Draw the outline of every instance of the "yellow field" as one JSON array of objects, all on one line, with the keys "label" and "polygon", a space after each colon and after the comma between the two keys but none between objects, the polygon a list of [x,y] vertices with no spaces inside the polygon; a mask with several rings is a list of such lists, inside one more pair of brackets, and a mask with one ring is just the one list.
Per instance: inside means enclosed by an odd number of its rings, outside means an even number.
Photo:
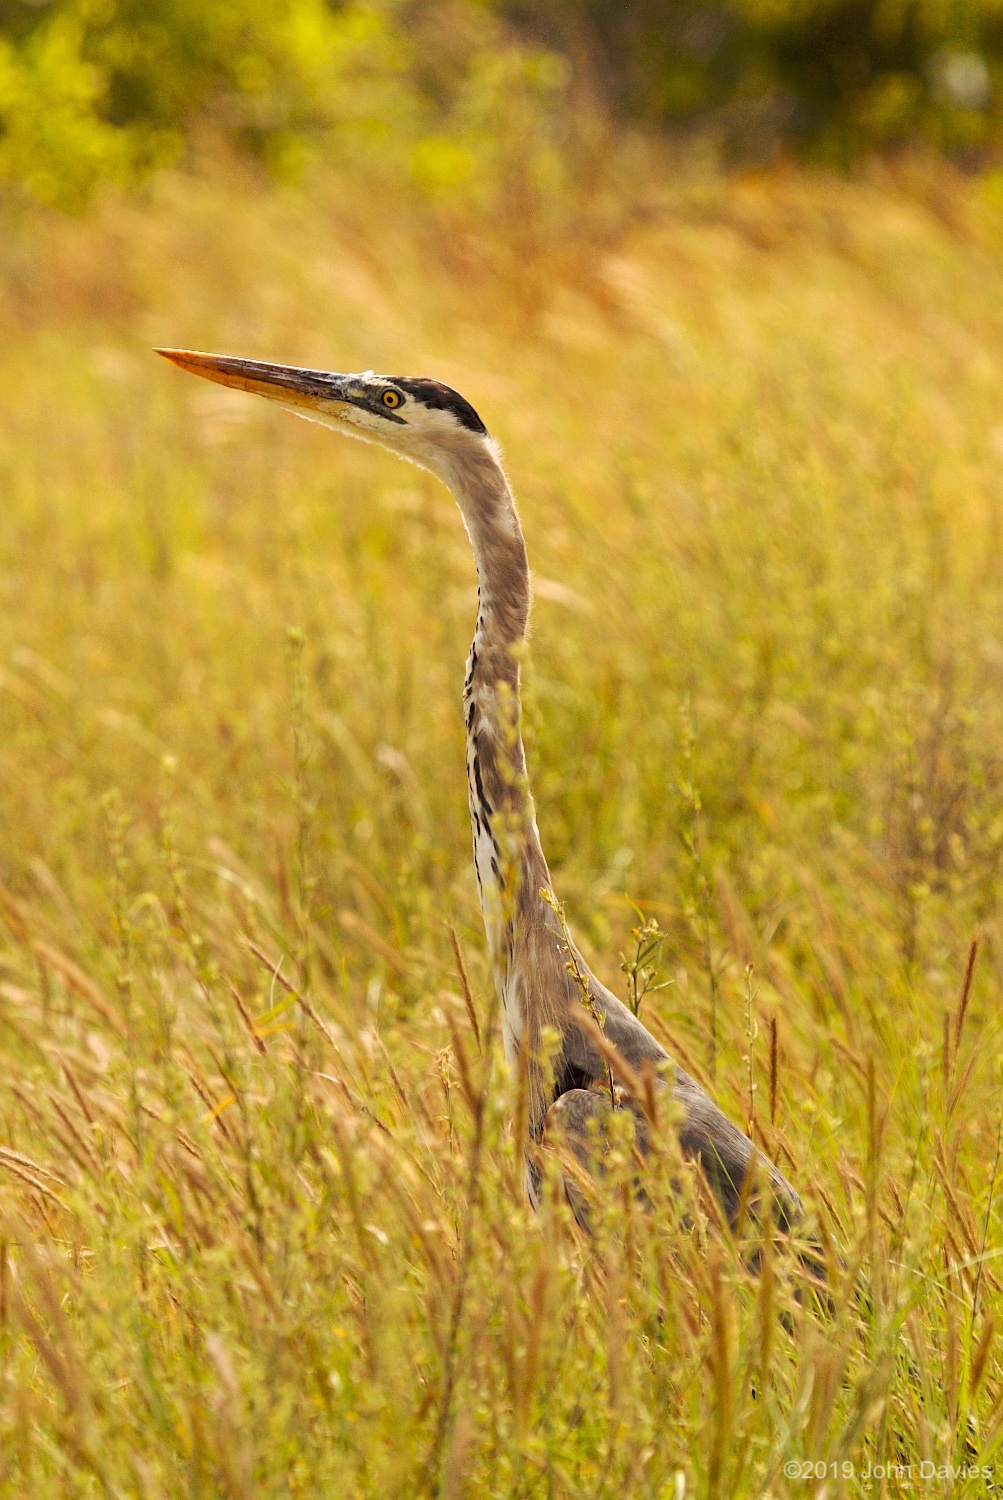
[{"label": "yellow field", "polygon": [[[477,253],[476,241],[325,179],[301,197],[226,173],[161,179],[143,203],[108,205],[83,223],[9,211],[0,230],[0,807],[0,1048],[0,1485],[11,1496],[800,1496],[826,1494],[990,1494],[1003,1425],[998,1214],[1003,984],[1003,217],[991,189],[916,170],[884,183],[788,177],[653,189],[643,224],[557,263]],[[691,1190],[673,1199],[665,1161],[646,1216],[627,1190],[628,1142],[617,1147],[594,1241],[584,1241],[555,1193],[538,1219],[523,1201],[517,1089],[498,1054],[469,847],[458,692],[475,605],[472,561],[454,502],[429,476],[239,395],[184,378],[149,352],[164,343],[340,369],[434,374],[461,389],[502,442],[527,533],[537,592],[524,714],[543,842],[576,935],[600,975],[623,995],[636,904],[664,930],[661,972],[640,1013],[795,1181],[830,1249],[831,1306],[796,1301],[782,1252],[757,1276]],[[449,925],[468,969],[483,1051],[467,1015]],[[967,1004],[962,983],[974,933],[982,936]]]}]

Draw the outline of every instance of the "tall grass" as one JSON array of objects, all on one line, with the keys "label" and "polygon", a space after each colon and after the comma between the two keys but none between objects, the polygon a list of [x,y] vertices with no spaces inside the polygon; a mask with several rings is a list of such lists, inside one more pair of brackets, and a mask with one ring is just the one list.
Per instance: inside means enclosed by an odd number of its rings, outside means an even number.
[{"label": "tall grass", "polygon": [[[1003,582],[998,513],[1003,485],[1003,278],[998,221],[984,189],[787,179],[651,191],[651,212],[581,279],[567,270],[527,313],[490,255],[453,259],[441,233],[330,178],[301,198],[228,175],[159,181],[144,204],[109,204],[81,225],[10,216],[0,241],[0,477],[0,919],[0,1481],[10,1495],[618,1495],[992,1494],[994,1479],[938,1476],[938,1466],[994,1471],[1003,1427],[999,1261]],[[830,1299],[805,1297],[782,1247],[729,1235],[662,1130],[644,1212],[632,1193],[629,1123],[615,1139],[587,1241],[575,1227],[549,1153],[540,1215],[524,1202],[519,1084],[502,1062],[469,856],[458,691],[474,607],[472,562],[453,502],[429,477],[236,395],[184,380],[148,352],[163,342],[335,367],[435,373],[463,390],[504,444],[537,576],[525,726],[544,842],[575,938],[614,989],[651,959],[641,1014],[803,1191],[829,1260]],[[642,960],[641,933],[652,916],[665,938]]]}]

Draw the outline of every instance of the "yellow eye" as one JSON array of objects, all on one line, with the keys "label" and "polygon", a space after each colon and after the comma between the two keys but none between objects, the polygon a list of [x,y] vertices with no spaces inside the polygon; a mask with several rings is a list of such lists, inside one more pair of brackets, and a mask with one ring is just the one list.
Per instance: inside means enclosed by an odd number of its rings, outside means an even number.
[{"label": "yellow eye", "polygon": [[391,389],[387,389],[382,396],[383,405],[389,408],[394,409],[401,405],[402,399],[399,393]]}]

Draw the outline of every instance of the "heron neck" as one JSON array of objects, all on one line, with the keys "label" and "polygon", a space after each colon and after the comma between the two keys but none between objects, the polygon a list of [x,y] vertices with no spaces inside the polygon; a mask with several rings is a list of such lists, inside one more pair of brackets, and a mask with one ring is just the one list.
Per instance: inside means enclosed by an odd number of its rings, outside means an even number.
[{"label": "heron neck", "polygon": [[[498,652],[497,669],[502,670],[503,662],[518,663],[519,650],[525,638],[530,604],[529,570],[524,538],[510,487],[493,447],[485,443],[463,454],[462,463],[453,464],[446,478],[460,509],[472,545],[478,577],[479,603],[477,630],[484,653]],[[484,662],[480,675],[484,677],[489,663]]]},{"label": "heron neck", "polygon": [[512,1059],[518,1049],[523,1020],[513,969],[523,929],[542,906],[537,893],[550,880],[538,835],[521,734],[520,665],[530,606],[530,581],[525,543],[512,495],[498,459],[487,447],[450,478],[472,545],[478,576],[478,617],[468,660],[464,694],[469,808],[480,900],[503,1016],[506,1050]]}]

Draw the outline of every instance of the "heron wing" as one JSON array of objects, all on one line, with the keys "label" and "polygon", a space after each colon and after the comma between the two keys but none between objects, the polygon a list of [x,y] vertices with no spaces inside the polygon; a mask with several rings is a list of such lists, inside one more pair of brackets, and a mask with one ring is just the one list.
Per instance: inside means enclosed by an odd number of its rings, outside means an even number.
[{"label": "heron wing", "polygon": [[[636,1016],[590,972],[582,959],[596,1016],[602,1016],[602,1036],[634,1073],[642,1074],[647,1067],[655,1066],[662,1088],[670,1085],[665,1075],[671,1067],[673,1096],[683,1113],[678,1125],[679,1145],[686,1156],[699,1160],[710,1183],[731,1221],[736,1217],[750,1167],[759,1173],[773,1195],[777,1219],[785,1228],[800,1216],[800,1199],[792,1186],[740,1129],[735,1126],[695,1080],[679,1067]],[[605,1063],[585,1025],[572,1025],[565,1033],[564,1057],[574,1071],[598,1081],[605,1075]],[[593,1115],[598,1106],[589,1105]],[[583,1005],[582,1016],[589,1014]]]}]

